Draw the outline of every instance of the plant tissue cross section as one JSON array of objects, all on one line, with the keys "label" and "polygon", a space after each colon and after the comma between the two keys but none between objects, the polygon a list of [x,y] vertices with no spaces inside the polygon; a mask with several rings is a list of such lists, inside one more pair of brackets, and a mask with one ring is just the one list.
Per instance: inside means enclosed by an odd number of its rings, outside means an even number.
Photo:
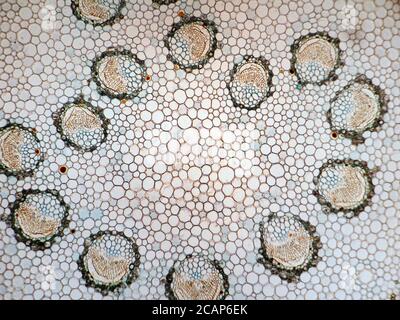
[{"label": "plant tissue cross section", "polygon": [[0,300],[51,299],[191,300],[348,299],[397,299],[400,295],[398,279],[398,240],[400,230],[396,215],[400,204],[399,88],[400,8],[397,0],[365,1],[301,0],[297,1],[221,0],[110,0],[24,1],[0,1],[0,71]]}]

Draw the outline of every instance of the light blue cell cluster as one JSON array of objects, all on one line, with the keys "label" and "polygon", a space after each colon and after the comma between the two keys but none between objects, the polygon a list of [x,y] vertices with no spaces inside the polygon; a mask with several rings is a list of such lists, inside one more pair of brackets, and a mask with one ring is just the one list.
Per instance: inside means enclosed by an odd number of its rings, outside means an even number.
[{"label": "light blue cell cluster", "polygon": [[124,237],[122,236],[110,234],[105,234],[100,237],[93,242],[92,246],[106,253],[107,256],[112,257],[122,257],[130,261],[134,262],[135,258],[135,253],[133,243]]},{"label": "light blue cell cluster", "polygon": [[325,191],[331,191],[331,190],[336,188],[341,181],[342,179],[342,173],[340,172],[340,168],[332,167],[330,167],[323,171],[319,179],[319,189]]},{"label": "light blue cell cluster", "polygon": [[267,222],[264,226],[264,236],[274,242],[286,242],[288,238],[289,231],[295,232],[302,228],[302,224],[296,219],[289,215],[287,216],[277,217],[273,218]]},{"label": "light blue cell cluster", "polygon": [[354,113],[356,106],[353,99],[353,94],[347,90],[340,93],[335,101],[331,104],[332,126],[337,129],[342,130],[347,130],[351,129],[348,122],[349,116]]},{"label": "light blue cell cluster", "polygon": [[40,146],[38,142],[33,135],[29,132],[24,132],[23,135],[23,142],[19,148],[19,152],[21,157],[21,163],[23,170],[27,171],[32,170],[37,166],[38,162],[40,159],[40,154],[36,154],[34,150],[39,149]]},{"label": "light blue cell cluster", "polygon": [[239,104],[241,104],[248,108],[253,108],[257,106],[264,99],[268,93],[268,87],[263,91],[259,90],[256,86],[250,85],[244,85],[240,83],[241,82],[236,80],[232,82],[231,86],[232,98]]},{"label": "light blue cell cluster", "polygon": [[62,205],[57,197],[51,194],[47,193],[42,193],[38,194],[31,194],[27,196],[24,202],[30,206],[36,208],[43,217],[60,220],[61,221],[65,216],[67,212],[65,207]]},{"label": "light blue cell cluster", "polygon": [[130,94],[136,92],[140,87],[143,81],[144,68],[133,59],[128,56],[122,55],[118,57],[118,59],[122,77],[127,81],[127,91],[126,93]]},{"label": "light blue cell cluster", "polygon": [[318,82],[326,80],[329,76],[331,69],[327,68],[323,66],[319,63],[314,61],[310,62],[304,63],[302,64],[297,62],[295,66],[297,74],[301,81],[301,82],[314,83],[318,83]]},{"label": "light blue cell cluster", "polygon": [[191,258],[187,258],[180,263],[176,271],[178,273],[182,275],[186,275],[187,278],[194,280],[200,280],[207,276],[214,271],[215,267],[205,258],[201,256],[196,256]]},{"label": "light blue cell cluster", "polygon": [[177,32],[173,38],[171,40],[171,52],[173,56],[173,57],[180,65],[184,66],[188,66],[194,63],[196,63],[197,62],[192,59],[191,60],[190,50],[188,42],[184,39],[180,37],[179,32]]},{"label": "light blue cell cluster", "polygon": [[81,128],[72,134],[67,134],[67,138],[71,140],[74,143],[83,148],[88,149],[96,146],[100,144],[101,144],[104,138],[104,133],[102,128],[100,128],[93,130],[89,130]]}]

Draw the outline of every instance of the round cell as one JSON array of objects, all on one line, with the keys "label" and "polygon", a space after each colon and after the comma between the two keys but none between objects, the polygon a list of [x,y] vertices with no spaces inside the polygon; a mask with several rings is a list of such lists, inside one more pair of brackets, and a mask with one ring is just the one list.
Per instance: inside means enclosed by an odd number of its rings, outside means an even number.
[{"label": "round cell", "polygon": [[382,118],[387,106],[387,102],[386,97],[381,89],[373,84],[369,79],[362,75],[360,75],[353,81],[336,94],[334,98],[331,102],[327,117],[332,131],[338,132],[355,141],[362,141],[362,133],[368,130],[376,130],[383,122]]},{"label": "round cell", "polygon": [[10,124],[0,129],[0,173],[2,173],[19,177],[31,176],[33,172],[39,165],[39,164],[43,159],[43,155],[40,146],[40,142],[37,137],[35,130],[15,124]]},{"label": "round cell", "polygon": [[245,56],[242,62],[234,65],[230,75],[230,79],[228,86],[232,100],[235,106],[247,109],[254,109],[259,107],[262,102],[266,100],[271,93],[272,79],[272,73],[270,70],[268,61],[262,58],[258,58],[251,56]]},{"label": "round cell", "polygon": [[92,151],[99,147],[106,139],[107,135],[107,128],[109,121],[104,116],[102,110],[94,107],[83,99],[81,96],[72,103],[65,104],[61,110],[54,115],[54,121],[59,133],[61,134],[63,140],[69,145],[79,150],[86,151]]},{"label": "round cell", "polygon": [[335,71],[341,64],[341,57],[342,53],[339,47],[339,40],[332,38],[326,33],[312,33],[297,39],[291,47],[292,57],[292,71],[296,74],[300,84],[306,84],[310,83],[315,84],[321,84],[329,80],[333,80],[335,77]]},{"label": "round cell", "polygon": [[86,281],[87,285],[93,287],[104,295],[130,285],[138,276],[140,260],[140,255],[137,246],[133,240],[127,237],[122,233],[110,231],[102,231],[91,236],[89,240],[85,242],[85,246],[83,252],[80,257],[78,263],[81,271]]},{"label": "round cell", "polygon": [[166,290],[166,294],[170,300],[223,300],[227,296],[229,287],[228,279],[219,263],[217,261],[213,261],[201,255],[189,255],[184,259],[176,262],[167,275]]},{"label": "round cell", "polygon": [[362,211],[367,205],[374,192],[374,187],[372,183],[372,173],[368,168],[365,162],[354,160],[330,160],[322,166],[315,182],[317,187],[315,194],[321,204],[331,212],[344,212],[346,216],[351,217]]},{"label": "round cell", "polygon": [[258,260],[274,274],[278,274],[281,278],[290,282],[297,281],[301,273],[316,265],[320,259],[318,256],[318,251],[321,247],[320,239],[315,232],[315,227],[304,221],[292,214],[275,213],[268,216],[266,220],[260,224],[261,242],[261,247],[260,251],[262,258]]},{"label": "round cell", "polygon": [[171,30],[166,37],[165,44],[169,51],[169,59],[181,68],[187,71],[202,68],[214,54],[217,47],[217,42],[216,37],[217,29],[214,23],[210,21],[195,17],[191,17],[187,18],[183,18],[179,23],[173,25]]},{"label": "round cell", "polygon": [[72,0],[71,4],[74,15],[79,19],[87,23],[91,24],[95,26],[100,26],[111,25],[115,23],[118,19],[122,19],[123,15],[120,13],[125,6],[126,2],[125,0]]},{"label": "round cell", "polygon": [[68,216],[69,208],[57,191],[51,190],[42,191],[36,190],[25,190],[17,194],[17,198],[11,209],[11,218],[12,226],[15,232],[17,240],[21,241],[34,249],[44,249],[50,247],[57,236],[61,236],[65,228],[68,224]]},{"label": "round cell", "polygon": [[98,87],[99,92],[112,98],[125,99],[133,98],[138,95],[141,90],[146,74],[144,62],[138,58],[128,50],[112,49],[104,52],[98,57],[95,60],[92,67],[92,76]]}]

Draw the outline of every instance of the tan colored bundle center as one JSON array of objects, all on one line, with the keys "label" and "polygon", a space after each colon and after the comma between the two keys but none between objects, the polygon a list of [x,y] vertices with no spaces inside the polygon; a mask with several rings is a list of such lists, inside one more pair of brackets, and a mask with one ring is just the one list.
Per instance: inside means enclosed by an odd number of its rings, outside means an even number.
[{"label": "tan colored bundle center", "polygon": [[32,207],[25,203],[22,203],[16,213],[17,217],[16,218],[19,223],[20,227],[24,233],[28,236],[33,239],[43,238],[48,237],[54,235],[57,231],[59,225],[59,221],[52,219],[48,217],[44,217],[39,213],[37,209]]},{"label": "tan colored bundle center", "polygon": [[93,113],[89,110],[83,105],[79,106],[74,106],[69,108],[66,112],[63,119],[63,127],[66,133],[72,134],[75,133],[81,129],[92,130],[101,128],[101,120]]},{"label": "tan colored bundle center", "polygon": [[22,169],[22,162],[21,155],[19,149],[22,144],[24,139],[24,135],[22,131],[17,129],[12,129],[3,134],[0,138],[0,159],[3,164],[12,169],[17,170]]},{"label": "tan colored bundle center", "polygon": [[308,233],[305,230],[301,229],[300,230],[294,231],[289,232],[288,237],[286,242],[282,244],[276,244],[271,241],[267,240],[265,244],[268,257],[271,257],[279,263],[286,267],[297,267],[302,265],[306,261],[309,256],[311,244],[311,239]]},{"label": "tan colored bundle center", "polygon": [[219,296],[223,287],[223,283],[221,278],[218,272],[214,271],[209,274],[206,278],[199,280],[190,280],[186,277],[178,273],[175,274],[173,284],[174,288],[174,292],[177,298],[181,300],[216,300]]},{"label": "tan colored bundle center", "polygon": [[262,66],[256,63],[248,62],[250,63],[246,63],[240,68],[235,77],[235,80],[239,81],[243,85],[251,85],[255,86],[260,90],[265,90],[268,81],[266,72]]},{"label": "tan colored bundle center", "polygon": [[297,60],[299,63],[318,62],[327,68],[331,69],[335,66],[336,60],[336,51],[333,45],[329,42],[323,39],[319,38],[313,38],[304,42],[300,47],[297,53]]},{"label": "tan colored bundle center", "polygon": [[340,183],[337,187],[330,191],[326,192],[326,196],[332,205],[337,208],[351,209],[357,206],[363,201],[366,196],[367,192],[367,186],[365,182],[365,178],[362,173],[360,169],[348,166],[344,166],[342,174],[342,179]]},{"label": "tan colored bundle center", "polygon": [[205,27],[197,23],[193,23],[188,25],[183,26],[179,33],[180,33],[183,38],[187,41],[189,45],[191,58],[195,61],[202,60],[207,54],[210,49],[211,39],[210,33]]},{"label": "tan colored bundle center", "polygon": [[98,0],[79,0],[79,7],[83,16],[88,19],[101,22],[102,21],[106,21],[110,16],[109,9],[103,5],[100,4]]},{"label": "tan colored bundle center", "polygon": [[117,283],[124,277],[128,274],[129,270],[129,266],[130,262],[126,259],[122,257],[108,257],[100,250],[91,246],[88,251],[87,255],[87,259],[89,271],[95,280],[100,281],[104,283]]},{"label": "tan colored bundle center", "polygon": [[122,77],[118,57],[113,56],[111,57],[105,57],[99,68],[99,77],[104,86],[118,93],[127,93],[127,80]]}]

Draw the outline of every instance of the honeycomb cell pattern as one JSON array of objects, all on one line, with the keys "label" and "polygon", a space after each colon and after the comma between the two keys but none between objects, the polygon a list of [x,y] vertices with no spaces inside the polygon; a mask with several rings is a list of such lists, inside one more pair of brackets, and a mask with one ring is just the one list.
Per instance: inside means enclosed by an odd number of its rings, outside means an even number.
[{"label": "honeycomb cell pattern", "polygon": [[[205,296],[220,299],[390,299],[400,296],[399,278],[400,134],[399,86],[400,8],[398,1],[267,0],[182,0],[160,4],[150,0],[120,1],[82,1],[83,12],[77,10],[78,1],[12,0],[0,3],[0,90],[0,129],[15,125],[35,136],[22,150],[18,143],[4,144],[21,156],[24,172],[4,167],[19,158],[0,155],[0,299],[159,299],[204,297],[202,288],[209,288]],[[254,57],[268,63],[268,77],[254,64],[254,82],[236,82],[236,96],[232,96],[231,73],[247,57]],[[336,189],[339,178],[351,181],[352,192],[342,199]],[[350,100],[349,87],[357,83],[363,88],[358,100]],[[319,191],[319,174],[328,168],[323,193]],[[20,201],[24,193],[37,189],[28,204]],[[94,67],[103,54],[107,59],[100,73]],[[13,224],[14,210],[21,202],[23,213]],[[130,53],[124,61],[110,54],[124,50]],[[68,208],[68,219],[60,223],[61,208]],[[81,98],[82,108],[68,108]],[[42,193],[51,202],[37,202]],[[246,80],[247,70],[237,75]],[[333,111],[339,122],[332,122]]]},{"label": "honeycomb cell pattern", "polygon": [[166,292],[170,300],[223,300],[228,293],[229,285],[228,278],[220,265],[217,261],[213,261],[201,255],[189,255],[181,261],[176,262],[170,271],[167,277],[166,288]]}]

